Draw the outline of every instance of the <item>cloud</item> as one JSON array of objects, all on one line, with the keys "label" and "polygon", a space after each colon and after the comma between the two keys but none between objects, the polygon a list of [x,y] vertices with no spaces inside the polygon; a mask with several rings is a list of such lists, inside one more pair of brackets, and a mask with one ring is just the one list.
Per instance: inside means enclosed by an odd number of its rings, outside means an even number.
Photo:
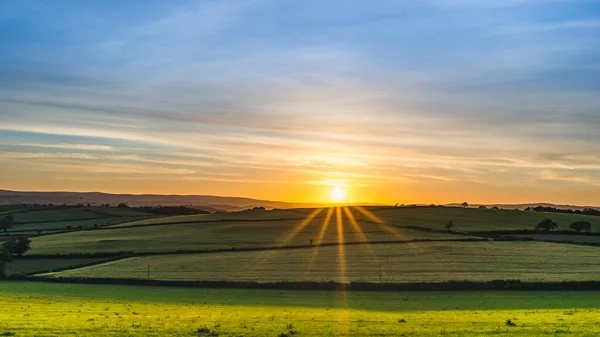
[{"label": "cloud", "polygon": [[30,143],[21,143],[19,144],[13,144],[18,146],[35,147],[49,148],[62,149],[81,150],[98,151],[113,151],[117,150],[112,146],[104,145],[80,144],[74,144],[62,143],[52,144]]}]

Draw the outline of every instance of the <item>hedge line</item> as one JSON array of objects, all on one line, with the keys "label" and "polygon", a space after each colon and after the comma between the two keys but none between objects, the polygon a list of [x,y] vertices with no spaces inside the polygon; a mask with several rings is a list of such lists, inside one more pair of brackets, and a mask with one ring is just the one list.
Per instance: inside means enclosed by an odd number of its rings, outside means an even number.
[{"label": "hedge line", "polygon": [[600,290],[600,281],[535,282],[522,282],[518,280],[495,280],[482,282],[474,281],[421,282],[405,283],[376,283],[356,282],[348,283],[326,282],[284,282],[262,283],[246,281],[235,282],[227,281],[190,281],[160,280],[97,278],[34,277],[23,275],[17,275],[6,278],[10,280],[19,280],[60,283],[93,284],[120,285],[151,286],[186,287],[209,288],[273,289],[288,290],[317,290],[350,291],[474,291],[479,290],[492,291],[515,290],[542,290],[546,291],[551,290],[573,291],[584,290]]},{"label": "hedge line", "polygon": [[357,245],[396,244],[404,244],[424,242],[486,242],[490,240],[486,238],[461,238],[457,239],[425,239],[403,240],[368,241],[352,242],[345,242],[341,243],[335,242],[310,245],[273,246],[269,247],[231,248],[225,248],[202,250],[186,250],[147,252],[122,251],[118,252],[79,253],[59,254],[28,254],[21,257],[33,259],[40,258],[74,258],[97,257],[119,256],[126,255],[130,257],[158,255],[193,254],[217,253],[228,252],[243,252],[258,251],[281,250],[298,249],[324,247],[344,245]]}]

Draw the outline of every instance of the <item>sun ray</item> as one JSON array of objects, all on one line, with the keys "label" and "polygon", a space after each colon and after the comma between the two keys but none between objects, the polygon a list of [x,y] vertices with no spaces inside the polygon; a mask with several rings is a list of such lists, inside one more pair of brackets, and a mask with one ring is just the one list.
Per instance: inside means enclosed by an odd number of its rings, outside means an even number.
[{"label": "sun ray", "polygon": [[279,246],[284,246],[290,241],[316,217],[319,215],[324,208],[319,208],[317,209],[316,209],[305,219],[296,226],[288,233]]},{"label": "sun ray", "polygon": [[307,270],[309,275],[312,271],[312,267],[316,258],[318,255],[319,247],[322,243],[333,214],[334,208],[329,208],[321,229],[315,248],[311,256]]},{"label": "sun ray", "polygon": [[340,207],[336,207],[336,219],[338,239],[338,261],[340,273],[340,283],[342,283],[342,301],[344,306],[347,307],[347,293],[344,285],[347,283],[346,272],[346,263],[345,261],[346,257],[345,255],[344,238],[343,221]]},{"label": "sun ray", "polygon": [[402,234],[399,230],[388,224],[384,221],[375,215],[371,212],[360,206],[355,206],[353,207],[372,221],[376,223],[381,227],[392,234],[394,237],[400,240],[408,240],[409,238]]},{"label": "sun ray", "polygon": [[[288,242],[289,242],[316,217],[319,215],[324,208],[318,208],[313,211],[307,218],[303,220],[292,228],[285,236],[282,240],[279,240],[281,243],[276,246],[282,247],[286,246]],[[269,261],[277,254],[280,253],[276,250],[270,250],[267,252],[265,252],[259,260],[252,264],[249,264],[242,269],[242,273],[250,271],[256,268],[260,265]]]},{"label": "sun ray", "polygon": [[356,219],[351,211],[348,207],[344,206],[343,209],[351,225],[359,237],[360,242],[364,242],[372,258],[374,258],[379,263],[381,262],[378,255],[377,255],[368,238],[364,234],[361,228]]}]

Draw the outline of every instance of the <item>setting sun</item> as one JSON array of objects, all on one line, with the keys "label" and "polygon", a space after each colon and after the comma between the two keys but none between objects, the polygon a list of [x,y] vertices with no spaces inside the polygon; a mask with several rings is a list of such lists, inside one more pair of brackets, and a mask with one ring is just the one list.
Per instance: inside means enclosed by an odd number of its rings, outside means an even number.
[{"label": "setting sun", "polygon": [[334,187],[331,191],[331,199],[337,202],[342,201],[344,198],[344,190],[340,187]]}]

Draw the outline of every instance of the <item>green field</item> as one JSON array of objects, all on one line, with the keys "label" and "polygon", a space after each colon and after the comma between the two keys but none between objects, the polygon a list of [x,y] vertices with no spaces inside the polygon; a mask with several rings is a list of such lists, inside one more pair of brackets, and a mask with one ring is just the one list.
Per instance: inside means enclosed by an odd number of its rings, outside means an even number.
[{"label": "green field", "polygon": [[[131,278],[163,280],[279,282],[286,281],[401,283],[405,282],[480,281],[515,278],[524,281],[600,281],[599,247],[539,241],[550,240],[595,241],[595,235],[529,234],[536,241],[494,241],[465,233],[499,230],[532,229],[541,218],[550,217],[564,230],[573,221],[585,219],[598,231],[598,217],[548,213],[452,208],[348,208],[262,211],[263,210],[188,216],[153,217],[110,208],[92,213],[100,218],[85,218],[90,212],[83,209],[62,209],[63,214],[41,211],[32,213],[52,215],[48,222],[39,217],[34,222],[14,226],[73,226],[73,231],[33,237],[31,254],[50,254],[33,260],[18,259],[7,266],[8,273],[34,273],[57,268],[70,269],[34,276],[90,278]],[[346,292],[200,289],[10,282],[0,282],[0,335],[31,336],[295,336],[435,336],[439,335],[486,336],[597,335],[600,331],[600,292],[517,292]],[[103,258],[51,258],[52,254],[119,252],[158,253],[101,263]],[[221,249],[228,252],[172,254],[182,250],[205,251]],[[98,229],[77,231],[75,223],[90,228],[99,222]],[[441,231],[448,220],[456,225],[451,232]],[[90,262],[100,262],[86,267],[78,267]],[[258,248],[269,250],[241,251]],[[505,324],[510,319],[516,326]]]},{"label": "green field", "polygon": [[[182,250],[204,250],[301,245],[309,245],[312,238],[314,244],[319,242],[326,243],[338,242],[339,238],[337,223],[333,216],[325,227],[323,219],[315,219],[304,224],[303,221],[292,220],[276,221],[199,223],[162,226],[134,227],[130,228],[126,227],[106,230],[74,232],[33,238],[32,253],[40,254],[131,251],[140,252],[160,252]],[[462,239],[466,237],[442,233],[435,233],[395,228],[380,225],[370,222],[360,223],[360,232],[346,217],[342,217],[342,234],[343,242],[367,242],[394,240],[440,239]],[[320,240],[322,230],[324,235]]]},{"label": "green field", "polygon": [[380,282],[380,276],[382,282],[435,282],[455,280],[487,281],[501,279],[519,279],[523,281],[576,281],[599,280],[600,264],[598,260],[598,248],[572,245],[559,245],[541,242],[471,242],[458,244],[453,242],[420,242],[408,244],[382,244],[337,246],[308,249],[297,249],[270,251],[213,253],[209,254],[187,254],[135,257],[57,273],[49,275],[70,277],[133,278],[147,278],[149,267],[151,279],[179,280],[242,281],[273,282],[287,281],[340,282]]},{"label": "green field", "polygon": [[40,258],[38,259],[17,259],[11,262],[6,265],[6,271],[7,275],[20,274],[29,274],[69,267],[74,268],[90,263],[107,260],[104,258]]},{"label": "green field", "polygon": [[[348,292],[247,290],[243,289],[201,289],[90,285],[74,285],[16,282],[2,282],[0,286],[2,293],[0,300],[0,334],[31,337],[36,336],[210,336],[291,336],[431,336],[447,335],[468,336],[550,336],[566,334],[576,336],[597,336],[600,332],[599,292]],[[509,318],[516,326],[505,325]],[[198,329],[206,327],[206,333],[198,333]]]},{"label": "green field", "polygon": [[21,211],[13,214],[15,224],[43,222],[66,221],[76,220],[97,219],[109,217],[126,216],[148,216],[148,214],[129,209],[125,209],[101,207],[71,207],[73,208],[43,209],[32,209],[28,211]]},{"label": "green field", "polygon": [[404,226],[417,226],[435,229],[443,229],[443,224],[452,220],[456,226],[452,230],[461,231],[483,231],[533,229],[538,222],[545,218],[550,218],[558,224],[558,230],[569,230],[568,226],[574,221],[589,221],[592,225],[592,231],[600,231],[600,217],[585,215],[553,213],[533,212],[514,210],[501,210],[449,207],[428,207],[410,208],[390,208],[372,211],[372,213],[387,223]]},{"label": "green field", "polygon": [[[175,223],[196,223],[220,221],[246,221],[250,220],[254,221],[271,220],[301,219],[306,218],[308,214],[291,210],[272,210],[268,211],[264,210],[245,210],[245,211],[221,213],[205,214],[192,215],[172,216],[164,218],[151,219],[135,221],[118,225],[120,227],[146,225],[161,225]],[[325,217],[327,212],[322,210],[318,215],[321,217]],[[310,210],[310,214],[315,210]]]}]

